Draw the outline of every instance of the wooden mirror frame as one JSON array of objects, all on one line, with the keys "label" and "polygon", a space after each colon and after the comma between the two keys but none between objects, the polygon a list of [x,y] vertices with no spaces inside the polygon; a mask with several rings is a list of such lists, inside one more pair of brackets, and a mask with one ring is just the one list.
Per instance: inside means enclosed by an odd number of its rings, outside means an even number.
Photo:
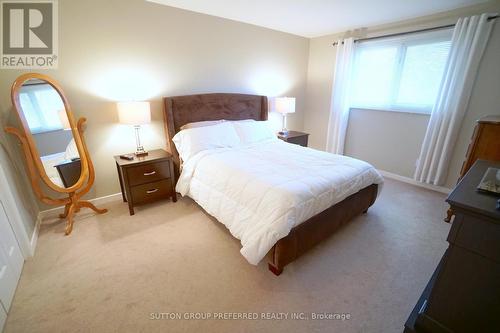
[{"label": "wooden mirror frame", "polygon": [[[91,188],[95,179],[95,173],[92,162],[85,143],[83,133],[83,126],[87,118],[80,118],[76,123],[67,98],[66,98],[60,85],[54,80],[46,75],[35,73],[28,73],[20,76],[14,81],[11,90],[11,100],[23,130],[20,130],[14,127],[5,127],[5,131],[16,136],[21,143],[26,161],[28,173],[32,187],[39,200],[47,204],[52,205],[65,206],[64,213],[59,215],[60,218],[67,218],[67,222],[65,234],[68,235],[72,232],[74,214],[84,207],[90,208],[99,214],[107,213],[107,209],[99,209],[90,202],[86,200],[81,200],[81,197],[87,193]],[[57,91],[63,102],[70,127],[80,156],[81,166],[81,173],[77,182],[68,188],[61,187],[53,183],[47,175],[27,121],[25,117],[20,104],[19,95],[20,90],[24,83],[31,79],[35,79],[47,82],[50,85]],[[40,179],[52,190],[59,193],[67,194],[68,198],[53,198],[45,194],[42,190],[39,183]]]}]

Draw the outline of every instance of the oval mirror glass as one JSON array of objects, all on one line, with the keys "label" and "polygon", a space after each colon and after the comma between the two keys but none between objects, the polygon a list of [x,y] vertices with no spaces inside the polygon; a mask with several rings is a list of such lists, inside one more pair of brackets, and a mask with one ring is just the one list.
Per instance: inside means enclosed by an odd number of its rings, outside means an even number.
[{"label": "oval mirror glass", "polygon": [[19,102],[20,108],[31,134],[46,175],[53,184],[63,188],[68,188],[74,185],[79,179],[81,175],[81,164],[80,157],[67,114],[64,103],[58,91],[50,84],[44,80],[36,79],[29,79],[22,84],[19,93]]}]

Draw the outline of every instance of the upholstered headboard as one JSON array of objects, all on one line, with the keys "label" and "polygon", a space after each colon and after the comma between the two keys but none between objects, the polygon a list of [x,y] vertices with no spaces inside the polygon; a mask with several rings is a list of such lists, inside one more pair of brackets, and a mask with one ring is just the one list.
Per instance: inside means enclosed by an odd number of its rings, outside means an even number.
[{"label": "upholstered headboard", "polygon": [[170,151],[174,158],[174,163],[176,167],[176,178],[177,180],[180,164],[180,160],[178,154],[172,141],[173,136],[179,131],[181,126],[193,122],[224,119],[229,120],[240,120],[245,119],[268,120],[268,104],[266,96],[240,94],[222,93],[214,93],[212,94],[203,94],[168,97],[164,97],[164,119],[165,131]]}]

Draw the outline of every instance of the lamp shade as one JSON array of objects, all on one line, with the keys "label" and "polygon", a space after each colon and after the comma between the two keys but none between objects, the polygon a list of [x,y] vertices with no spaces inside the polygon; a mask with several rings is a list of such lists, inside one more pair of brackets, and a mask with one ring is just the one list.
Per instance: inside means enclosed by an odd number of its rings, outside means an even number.
[{"label": "lamp shade", "polygon": [[140,125],[152,122],[151,121],[150,102],[120,102],[116,104],[118,109],[119,122],[123,124],[136,125]]},{"label": "lamp shade", "polygon": [[295,112],[295,98],[293,97],[277,97],[275,100],[275,110],[280,113],[284,114],[293,113]]}]

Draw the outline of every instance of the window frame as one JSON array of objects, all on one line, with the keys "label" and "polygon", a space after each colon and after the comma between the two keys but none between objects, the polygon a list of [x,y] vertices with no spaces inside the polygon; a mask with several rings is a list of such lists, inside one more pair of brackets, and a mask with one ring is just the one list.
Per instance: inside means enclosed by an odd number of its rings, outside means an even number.
[{"label": "window frame", "polygon": [[400,84],[406,58],[406,54],[408,47],[422,45],[431,44],[448,41],[452,40],[453,28],[444,28],[431,32],[411,33],[403,36],[382,38],[374,40],[359,41],[355,47],[354,54],[354,58],[352,72],[353,77],[356,78],[356,69],[361,52],[359,50],[374,48],[378,48],[396,46],[397,50],[396,60],[396,64],[393,69],[393,76],[397,74],[397,77],[391,79],[397,81],[392,83],[390,94],[390,102],[387,106],[360,104],[356,104],[351,97],[350,105],[350,109],[372,110],[394,112],[413,113],[430,115],[434,106],[418,107],[411,105],[405,105],[401,103],[395,103],[398,95],[401,88]]}]

